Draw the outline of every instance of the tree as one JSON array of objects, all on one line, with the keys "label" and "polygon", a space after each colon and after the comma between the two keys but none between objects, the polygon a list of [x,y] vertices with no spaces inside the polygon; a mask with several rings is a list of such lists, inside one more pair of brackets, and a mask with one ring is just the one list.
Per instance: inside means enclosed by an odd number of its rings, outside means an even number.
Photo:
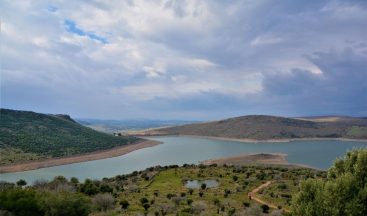
[{"label": "tree", "polygon": [[25,180],[21,179],[16,182],[17,186],[23,187],[23,186],[27,185],[27,182]]},{"label": "tree", "polygon": [[32,189],[11,188],[0,191],[0,209],[2,210],[6,210],[14,214],[14,215],[23,216],[34,216],[43,215],[44,213],[40,207],[39,203],[38,194]]},{"label": "tree", "polygon": [[332,216],[337,215],[343,215],[358,216],[367,215],[367,152],[367,148],[356,149],[347,153],[344,158],[338,159],[334,162],[334,164],[328,171],[327,179],[324,181],[318,179],[314,180],[307,180],[301,184],[300,192],[292,198],[292,211],[294,215],[302,215],[306,216],[311,215],[328,215]]},{"label": "tree", "polygon": [[204,183],[201,184],[201,189],[204,190],[205,190],[207,185]]},{"label": "tree", "polygon": [[79,181],[78,178],[74,177],[73,176],[70,180],[70,182],[76,185],[80,182]]}]

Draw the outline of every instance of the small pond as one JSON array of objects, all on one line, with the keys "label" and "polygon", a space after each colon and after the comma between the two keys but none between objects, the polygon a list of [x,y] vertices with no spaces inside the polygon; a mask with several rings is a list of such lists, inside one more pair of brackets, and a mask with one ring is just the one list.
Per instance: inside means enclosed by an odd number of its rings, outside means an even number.
[{"label": "small pond", "polygon": [[207,179],[209,180],[189,180],[185,183],[185,187],[188,188],[196,189],[200,188],[202,184],[206,184],[206,188],[213,188],[218,186],[219,184],[220,183],[216,180],[212,179]]}]

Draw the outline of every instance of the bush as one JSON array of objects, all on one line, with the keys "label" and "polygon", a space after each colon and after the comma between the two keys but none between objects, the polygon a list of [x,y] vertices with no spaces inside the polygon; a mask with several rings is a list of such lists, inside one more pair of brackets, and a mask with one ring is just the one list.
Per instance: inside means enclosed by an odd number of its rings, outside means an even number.
[{"label": "bush", "polygon": [[189,190],[189,194],[192,195],[194,191],[191,187]]},{"label": "bush", "polygon": [[8,189],[1,191],[0,192],[0,209],[6,210],[13,213],[14,214],[20,216],[35,216],[42,215],[45,213],[44,212],[39,204],[39,199],[38,195],[35,190],[30,189],[26,189],[14,188],[15,189],[10,188],[12,189]]},{"label": "bush", "polygon": [[124,200],[120,201],[121,208],[123,209],[127,209],[130,204],[129,203],[127,200]]},{"label": "bush", "polygon": [[268,205],[264,204],[263,204],[259,207],[261,208],[263,213],[268,213],[270,208],[269,207]]},{"label": "bush", "polygon": [[245,201],[244,200],[243,205],[245,208],[250,207],[250,203]]},{"label": "bush", "polygon": [[356,149],[346,154],[344,158],[336,160],[333,166],[329,169],[326,181],[315,179],[307,180],[301,184],[299,193],[293,197],[292,204],[292,211],[296,215],[302,215],[306,216],[317,215],[349,215],[358,216],[367,215],[367,207],[366,203],[367,197],[367,148],[362,149]]},{"label": "bush", "polygon": [[148,203],[144,203],[143,206],[144,209],[147,210],[150,208],[150,204]]},{"label": "bush", "polygon": [[187,199],[187,204],[190,205],[192,204],[193,200],[191,199]]},{"label": "bush", "polygon": [[41,208],[45,213],[45,215],[60,216],[68,215],[69,216],[88,216],[91,210],[90,199],[83,195],[78,193],[64,192],[54,193],[56,192],[49,192],[42,195],[41,200]]},{"label": "bush", "polygon": [[144,204],[149,202],[149,200],[145,197],[144,197],[140,199],[141,204]]},{"label": "bush", "polygon": [[23,186],[27,185],[27,182],[25,180],[21,179],[16,182],[17,186],[23,187]]},{"label": "bush", "polygon": [[105,194],[98,194],[93,197],[92,202],[95,208],[96,206],[97,210],[100,210],[105,211],[114,207],[115,202],[114,198],[111,194],[107,193],[103,193]]},{"label": "bush", "polygon": [[201,189],[204,190],[206,189],[207,185],[204,183],[201,184]]}]

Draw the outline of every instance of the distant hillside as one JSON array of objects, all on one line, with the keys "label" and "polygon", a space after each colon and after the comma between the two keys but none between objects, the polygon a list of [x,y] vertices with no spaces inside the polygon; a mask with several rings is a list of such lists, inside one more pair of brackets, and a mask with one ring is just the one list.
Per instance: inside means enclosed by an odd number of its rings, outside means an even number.
[{"label": "distant hillside", "polygon": [[244,139],[255,139],[259,140],[274,139],[307,138],[340,138],[363,139],[367,139],[367,118],[337,117],[325,117],[319,118],[315,117],[309,118],[305,117],[301,118],[290,118],[259,115],[251,115],[249,116],[245,116],[226,119],[225,120],[202,123],[191,124],[180,126],[154,129],[143,132],[139,134],[150,135],[188,135],[207,136],[233,138]]},{"label": "distant hillside", "polygon": [[90,119],[76,119],[77,122],[83,125],[102,132],[111,133],[117,133],[126,131],[139,130],[162,127],[171,126],[183,125],[185,124],[194,123],[193,121],[173,120],[156,120],[148,119],[114,120],[91,119]]},{"label": "distant hillside", "polygon": [[6,109],[0,109],[0,164],[6,164],[16,162],[31,160],[35,160],[45,158],[66,156],[91,152],[110,148],[135,142],[138,138],[130,137],[117,137],[82,126],[67,115],[51,115],[25,111],[18,111]]}]

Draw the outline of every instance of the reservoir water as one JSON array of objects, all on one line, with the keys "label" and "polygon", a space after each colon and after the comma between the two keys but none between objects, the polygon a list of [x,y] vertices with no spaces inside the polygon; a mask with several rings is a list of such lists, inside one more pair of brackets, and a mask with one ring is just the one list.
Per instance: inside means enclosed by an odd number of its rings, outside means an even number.
[{"label": "reservoir water", "polygon": [[162,137],[150,137],[150,138],[164,143],[150,148],[141,149],[122,156],[111,158],[85,162],[77,163],[21,172],[0,174],[0,181],[5,181],[14,182],[20,179],[26,180],[29,184],[38,179],[44,179],[49,180],[58,175],[62,175],[68,178],[72,177],[76,177],[82,180],[87,178],[94,179],[100,179],[104,177],[112,177],[117,175],[130,173],[136,170],[142,170],[149,167],[157,165],[170,165],[174,164],[181,165],[185,163],[190,164],[196,164],[204,160],[220,157],[232,156],[244,153],[284,153],[288,155],[287,160],[291,163],[303,164],[322,169],[327,169],[337,157],[343,156],[347,151],[357,147],[367,147],[367,142],[351,141],[327,140],[317,141],[313,140],[305,141],[296,141],[280,143],[263,143],[259,142],[255,143],[247,143],[235,141],[228,141],[205,138],[188,137],[180,136],[166,136]]}]

